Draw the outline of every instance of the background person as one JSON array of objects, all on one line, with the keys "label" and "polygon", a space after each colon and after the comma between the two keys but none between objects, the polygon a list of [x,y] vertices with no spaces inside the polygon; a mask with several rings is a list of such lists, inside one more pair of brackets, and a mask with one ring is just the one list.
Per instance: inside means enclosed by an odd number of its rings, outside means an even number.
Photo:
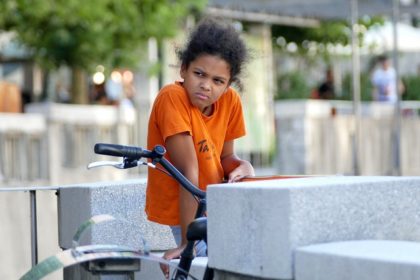
[{"label": "background person", "polygon": [[388,57],[384,55],[378,57],[378,64],[377,68],[373,72],[371,81],[373,88],[373,100],[376,101],[389,102],[393,103],[397,101],[398,98],[397,93],[398,90],[401,94],[404,89],[402,84],[400,81],[397,88],[396,71],[391,65],[390,61]]},{"label": "background person", "polygon": [[334,76],[333,72],[331,68],[328,68],[325,73],[325,80],[319,85],[318,90],[318,99],[333,99],[335,96]]}]

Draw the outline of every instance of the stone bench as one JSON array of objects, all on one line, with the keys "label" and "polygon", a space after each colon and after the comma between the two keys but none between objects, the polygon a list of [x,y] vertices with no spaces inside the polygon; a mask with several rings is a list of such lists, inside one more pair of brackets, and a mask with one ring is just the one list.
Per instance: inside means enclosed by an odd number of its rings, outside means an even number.
[{"label": "stone bench", "polygon": [[397,280],[413,280],[420,279],[420,243],[404,241],[368,240],[356,241],[337,242],[307,246],[296,249],[295,262],[295,280]]},{"label": "stone bench", "polygon": [[227,276],[237,274],[250,276],[259,279],[263,278],[274,279],[294,279],[294,253],[297,248],[314,244],[353,240],[382,240],[386,239],[393,240],[420,241],[420,205],[418,201],[420,194],[420,177],[376,177],[332,176],[281,180],[260,181],[210,186],[207,193],[208,213],[209,266],[216,269],[216,274],[230,279],[242,279]]},{"label": "stone bench", "polygon": [[169,227],[161,225],[148,221],[144,212],[146,183],[145,179],[131,180],[83,184],[61,187],[58,192],[59,240],[60,247],[66,249],[72,247],[72,242],[73,236],[79,226],[94,215],[107,214],[114,216],[117,220],[95,225],[88,229],[81,237],[80,244],[114,244],[123,245],[135,248],[143,248],[143,240],[145,241],[149,249],[153,251],[163,251],[176,246]]},{"label": "stone bench", "polygon": [[[144,212],[146,183],[145,179],[112,182],[102,182],[60,187],[58,194],[59,234],[59,246],[64,249],[71,248],[73,236],[80,225],[94,215],[107,214],[114,216],[117,220],[102,223],[94,225],[83,233],[80,240],[80,245],[93,244],[114,244],[123,245],[135,248],[143,248],[143,239],[152,253],[159,256],[167,249],[176,247],[170,228],[148,221]],[[135,273],[135,279],[165,279],[157,262],[141,261],[141,271]],[[99,279],[89,274],[78,266],[74,266],[64,270],[64,279]],[[207,258],[196,258],[193,262],[190,273],[201,280],[207,263]],[[127,279],[123,277],[114,279]]]}]

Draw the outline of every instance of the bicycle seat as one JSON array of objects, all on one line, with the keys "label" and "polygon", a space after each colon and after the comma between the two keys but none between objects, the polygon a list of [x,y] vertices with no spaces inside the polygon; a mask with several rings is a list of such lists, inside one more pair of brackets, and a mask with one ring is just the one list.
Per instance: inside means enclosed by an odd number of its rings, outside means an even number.
[{"label": "bicycle seat", "polygon": [[201,217],[196,219],[188,226],[187,233],[187,240],[189,241],[193,241],[204,240],[207,244],[207,217]]}]

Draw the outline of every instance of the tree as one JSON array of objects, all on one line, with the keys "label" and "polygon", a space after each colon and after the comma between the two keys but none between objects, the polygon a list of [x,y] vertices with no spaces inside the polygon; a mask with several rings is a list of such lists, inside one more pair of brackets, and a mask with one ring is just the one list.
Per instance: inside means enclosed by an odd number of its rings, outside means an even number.
[{"label": "tree", "polygon": [[[274,46],[278,52],[294,58],[298,69],[288,73],[280,73],[277,79],[277,85],[279,90],[276,96],[277,99],[290,98],[306,98],[310,96],[310,88],[315,88],[318,86],[309,84],[309,80],[307,75],[312,67],[319,67],[320,57],[325,65],[330,66],[334,63],[338,56],[345,56],[344,52],[337,52],[337,45],[348,46],[351,44],[351,31],[350,22],[343,20],[326,20],[320,22],[319,27],[304,27],[272,25],[272,35],[275,41]],[[363,44],[363,35],[369,28],[375,25],[384,23],[384,17],[362,17],[358,22],[360,32],[359,35],[359,42]],[[351,76],[347,74],[343,89],[338,89],[339,96],[342,98],[349,98],[351,84],[346,83]],[[368,99],[369,81],[368,76],[362,75],[362,96],[363,100]]]},{"label": "tree", "polygon": [[5,0],[0,2],[0,30],[13,31],[17,34],[17,39],[29,49],[29,53],[42,67],[47,72],[62,65],[67,65],[72,69],[73,79],[72,99],[74,103],[83,103],[86,98],[83,90],[76,90],[78,85],[84,84],[79,79],[84,78],[83,72],[92,70],[96,65],[100,64],[110,67],[133,67],[138,63],[141,52],[141,45],[150,37],[162,38],[174,35],[179,26],[179,22],[191,11],[198,11],[204,8],[205,0],[88,0]]},{"label": "tree", "polygon": [[[306,54],[309,50],[310,43],[314,43],[318,45],[317,52],[322,55],[328,60],[329,57],[328,48],[324,48],[329,44],[334,44],[349,45],[351,38],[351,31],[350,22],[343,20],[324,20],[326,21],[321,21],[319,27],[303,27],[285,26],[275,25],[272,29],[273,38],[283,38],[284,42],[294,42],[297,46],[300,54]],[[366,30],[375,25],[384,23],[384,17],[365,17],[360,19],[358,23],[362,30]],[[363,39],[363,33],[360,33],[361,43]],[[285,44],[282,45],[278,45],[278,47],[284,47]]]}]

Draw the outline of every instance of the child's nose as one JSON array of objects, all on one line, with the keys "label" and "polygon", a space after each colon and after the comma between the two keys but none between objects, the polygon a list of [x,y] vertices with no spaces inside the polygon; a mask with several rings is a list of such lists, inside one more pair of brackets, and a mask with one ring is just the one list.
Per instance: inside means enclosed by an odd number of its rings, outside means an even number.
[{"label": "child's nose", "polygon": [[206,79],[207,80],[203,80],[200,85],[201,89],[205,90],[209,90],[210,88],[210,84],[208,80]]}]

